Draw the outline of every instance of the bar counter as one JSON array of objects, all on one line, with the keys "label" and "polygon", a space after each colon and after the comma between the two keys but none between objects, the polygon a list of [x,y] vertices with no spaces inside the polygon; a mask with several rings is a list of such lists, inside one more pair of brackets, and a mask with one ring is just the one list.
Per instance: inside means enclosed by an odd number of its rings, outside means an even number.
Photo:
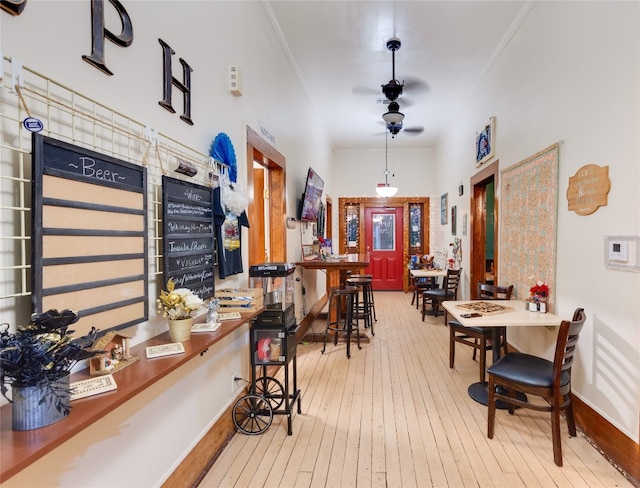
[{"label": "bar counter", "polygon": [[[3,405],[0,410],[0,446],[0,483],[4,482],[113,410],[189,361],[196,356],[204,354],[211,346],[243,325],[262,312],[263,308],[251,313],[242,313],[240,319],[224,321],[216,332],[208,333],[193,333],[190,340],[183,343],[186,353],[154,359],[146,359],[145,347],[170,343],[168,331],[152,338],[131,348],[131,355],[139,357],[138,361],[114,374],[117,390],[73,401],[69,416],[51,425],[37,429],[25,431],[12,431],[11,404]],[[72,375],[71,382],[82,380],[90,377],[87,370]]]}]

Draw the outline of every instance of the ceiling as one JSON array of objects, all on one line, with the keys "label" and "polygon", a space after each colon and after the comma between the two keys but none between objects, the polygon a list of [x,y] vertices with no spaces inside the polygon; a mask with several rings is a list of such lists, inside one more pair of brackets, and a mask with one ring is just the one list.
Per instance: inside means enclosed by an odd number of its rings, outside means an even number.
[{"label": "ceiling", "polygon": [[530,8],[532,3],[524,0],[476,1],[417,1],[271,0],[264,3],[265,7],[313,105],[326,126],[335,149],[362,149],[383,147],[385,131],[382,115],[387,109],[381,87],[392,79],[392,52],[386,49],[386,40],[395,36],[401,40],[402,46],[395,54],[395,78],[408,85],[399,99],[400,111],[405,114],[404,128],[425,128],[418,134],[402,131],[395,137],[394,145],[399,148],[432,148],[440,135],[461,111],[484,72],[502,50]]}]

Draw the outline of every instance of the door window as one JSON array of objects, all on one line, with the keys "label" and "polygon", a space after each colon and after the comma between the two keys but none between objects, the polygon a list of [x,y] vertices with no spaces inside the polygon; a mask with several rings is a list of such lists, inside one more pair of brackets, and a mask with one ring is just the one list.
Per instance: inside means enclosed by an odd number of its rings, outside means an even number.
[{"label": "door window", "polygon": [[373,214],[372,218],[373,228],[373,251],[392,251],[396,249],[395,220],[395,214]]}]

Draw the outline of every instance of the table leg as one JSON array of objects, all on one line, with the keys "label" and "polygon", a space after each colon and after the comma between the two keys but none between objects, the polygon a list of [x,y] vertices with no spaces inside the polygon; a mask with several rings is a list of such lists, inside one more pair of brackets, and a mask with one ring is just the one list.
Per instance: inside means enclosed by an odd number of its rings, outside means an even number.
[{"label": "table leg", "polygon": [[[484,405],[488,405],[488,382],[479,382],[471,384],[468,388],[468,393],[471,398]],[[500,327],[492,327],[492,354],[494,363],[500,359],[501,352],[500,343]],[[496,409],[508,409],[509,405],[501,401],[496,401]],[[516,396],[519,400],[526,401],[527,399],[526,395],[520,392],[516,392]]]}]

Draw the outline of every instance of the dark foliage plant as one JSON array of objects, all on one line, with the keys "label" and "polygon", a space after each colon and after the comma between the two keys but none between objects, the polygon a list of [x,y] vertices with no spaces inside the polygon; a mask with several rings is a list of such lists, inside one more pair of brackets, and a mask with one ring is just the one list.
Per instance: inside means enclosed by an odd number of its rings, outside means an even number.
[{"label": "dark foliage plant", "polygon": [[70,310],[57,311],[53,309],[41,314],[32,315],[29,325],[18,327],[15,333],[9,332],[9,324],[3,324],[0,333],[0,391],[5,398],[12,401],[7,395],[9,386],[20,387],[41,386],[45,393],[40,403],[53,400],[58,411],[68,414],[70,405],[62,400],[66,395],[66,388],[59,381],[67,376],[78,361],[90,358],[103,352],[90,350],[97,336],[97,329],[93,328],[87,335],[77,339],[72,339],[73,330],[68,330],[69,326],[78,321],[79,317],[77,312]]}]

